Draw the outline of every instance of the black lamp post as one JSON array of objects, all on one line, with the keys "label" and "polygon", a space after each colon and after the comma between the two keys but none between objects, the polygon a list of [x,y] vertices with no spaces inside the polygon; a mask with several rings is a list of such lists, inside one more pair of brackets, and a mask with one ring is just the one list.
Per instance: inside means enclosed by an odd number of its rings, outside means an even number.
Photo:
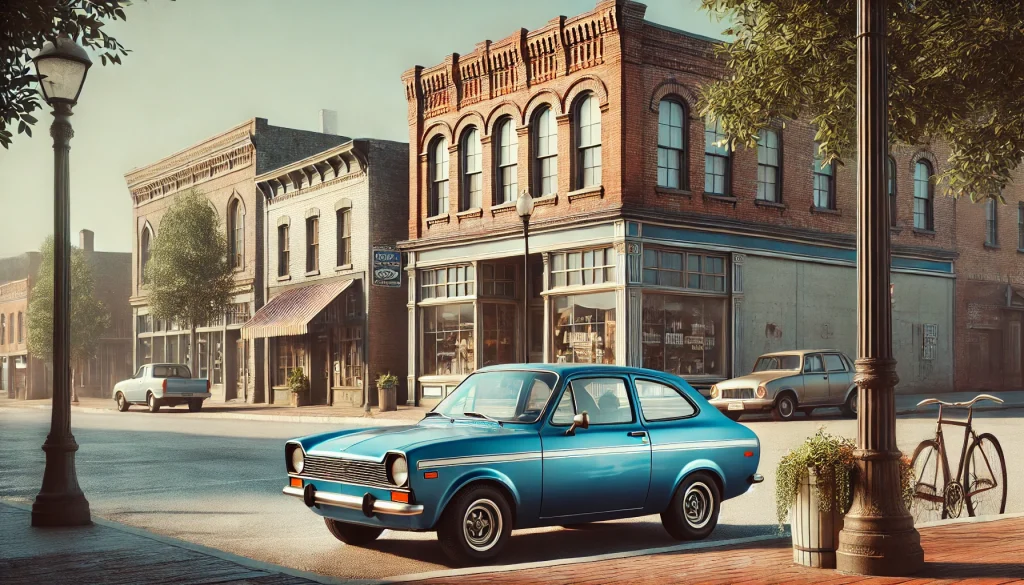
[{"label": "black lamp post", "polygon": [[516,202],[516,211],[523,222],[524,240],[524,261],[523,266],[524,270],[523,309],[523,340],[522,344],[523,354],[523,362],[527,364],[530,360],[529,351],[530,346],[529,333],[529,308],[530,290],[529,267],[529,222],[534,209],[534,200],[529,191],[524,189],[520,194]]},{"label": "black lamp post", "polygon": [[50,133],[54,140],[54,298],[53,321],[53,388],[51,429],[42,447],[46,455],[42,487],[33,504],[31,518],[32,526],[75,526],[91,524],[89,505],[78,483],[75,467],[75,452],[79,449],[70,429],[70,293],[69,152],[73,131],[69,120],[80,93],[91,62],[86,52],[69,38],[58,38],[55,44],[47,41],[34,60],[44,99],[53,109],[54,120]]}]

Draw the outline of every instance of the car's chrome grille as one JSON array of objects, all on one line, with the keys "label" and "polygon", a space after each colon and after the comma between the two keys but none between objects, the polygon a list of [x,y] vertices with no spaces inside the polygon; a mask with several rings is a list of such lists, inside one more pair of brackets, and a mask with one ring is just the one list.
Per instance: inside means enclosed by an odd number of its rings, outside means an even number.
[{"label": "car's chrome grille", "polygon": [[306,456],[301,475],[309,478],[374,487],[388,488],[394,487],[388,480],[384,464],[375,462],[316,456]]},{"label": "car's chrome grille", "polygon": [[744,388],[740,389],[722,389],[721,391],[723,399],[751,399],[755,398],[754,390],[750,388]]}]

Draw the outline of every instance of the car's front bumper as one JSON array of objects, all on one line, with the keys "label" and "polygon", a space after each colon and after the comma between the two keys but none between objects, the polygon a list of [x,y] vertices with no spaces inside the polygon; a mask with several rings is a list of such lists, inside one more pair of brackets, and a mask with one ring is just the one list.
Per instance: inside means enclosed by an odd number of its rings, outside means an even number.
[{"label": "car's front bumper", "polygon": [[723,399],[719,398],[710,400],[711,405],[723,412],[732,412],[737,413],[770,411],[774,405],[773,399]]},{"label": "car's front bumper", "polygon": [[311,484],[306,484],[305,488],[287,486],[282,489],[284,494],[300,498],[309,506],[317,505],[341,508],[360,511],[368,517],[379,514],[385,515],[408,516],[415,516],[423,513],[424,506],[419,504],[410,504],[378,499],[368,492],[362,497],[347,494],[318,490]]}]

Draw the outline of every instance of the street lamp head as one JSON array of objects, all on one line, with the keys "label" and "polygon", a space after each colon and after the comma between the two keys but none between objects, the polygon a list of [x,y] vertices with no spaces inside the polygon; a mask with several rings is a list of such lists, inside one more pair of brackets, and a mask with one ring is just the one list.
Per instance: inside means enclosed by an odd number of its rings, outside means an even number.
[{"label": "street lamp head", "polygon": [[524,220],[528,220],[532,214],[534,209],[534,200],[528,190],[524,189],[520,194],[516,202],[516,210],[518,215]]},{"label": "street lamp head", "polygon": [[33,58],[40,81],[40,87],[46,102],[52,106],[59,104],[74,106],[77,102],[88,70],[92,63],[86,51],[72,40],[61,36],[55,43],[49,41],[45,42],[41,51]]}]

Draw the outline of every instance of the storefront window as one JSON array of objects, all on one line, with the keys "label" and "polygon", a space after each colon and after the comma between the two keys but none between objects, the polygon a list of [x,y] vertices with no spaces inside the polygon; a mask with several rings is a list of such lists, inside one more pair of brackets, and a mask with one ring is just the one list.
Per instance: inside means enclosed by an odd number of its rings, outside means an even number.
[{"label": "storefront window", "polygon": [[335,328],[332,333],[333,337],[332,342],[332,381],[334,387],[361,387],[363,376],[362,349],[362,326]]},{"label": "storefront window", "polygon": [[554,357],[556,362],[615,364],[616,294],[610,291],[598,293],[555,297],[553,301],[554,305],[553,342]]},{"label": "storefront window", "polygon": [[643,293],[643,367],[672,373],[683,376],[692,375],[709,375],[724,376],[726,371],[725,348],[725,320],[727,299],[719,298]]},{"label": "storefront window", "polygon": [[474,303],[460,303],[426,307],[422,308],[423,326],[423,375],[463,375],[471,373],[475,369],[474,328]]},{"label": "storefront window", "polygon": [[487,263],[482,265],[482,295],[492,297],[515,298],[517,289],[516,284],[516,267],[511,264],[503,264]]},{"label": "storefront window", "polygon": [[168,363],[175,363],[173,364],[181,363],[179,350],[180,340],[179,336],[168,336],[166,339],[166,358]]},{"label": "storefront window", "polygon": [[482,305],[483,319],[483,366],[517,362],[517,332],[516,305],[495,303],[487,303]]},{"label": "storefront window", "polygon": [[424,270],[420,272],[421,288],[421,299],[444,298],[470,296],[475,294],[475,268],[471,265],[463,265],[436,269]]},{"label": "storefront window", "polygon": [[209,379],[209,358],[208,354],[209,348],[209,333],[197,333],[197,340],[198,372],[198,378],[203,379]]},{"label": "storefront window", "polygon": [[211,333],[212,347],[211,346],[212,384],[223,384],[222,378],[223,366],[223,347],[220,333]]},{"label": "storefront window", "polygon": [[152,345],[150,339],[146,338],[147,339],[139,339],[138,344],[137,356],[139,365],[152,363]]},{"label": "storefront window", "polygon": [[163,337],[157,336],[152,339],[153,349],[153,358],[154,362],[163,362],[165,359],[164,345],[164,341],[165,341]]},{"label": "storefront window", "polygon": [[614,248],[608,247],[599,249],[554,253],[551,256],[552,287],[611,283],[615,283],[615,255]]},{"label": "storefront window", "polygon": [[721,257],[680,251],[645,248],[643,256],[643,282],[646,284],[724,293],[726,289],[725,276],[725,259]]},{"label": "storefront window", "polygon": [[281,337],[276,340],[276,352],[277,366],[275,370],[274,386],[287,386],[292,369],[302,366],[304,362],[305,352],[304,340],[300,337]]}]

